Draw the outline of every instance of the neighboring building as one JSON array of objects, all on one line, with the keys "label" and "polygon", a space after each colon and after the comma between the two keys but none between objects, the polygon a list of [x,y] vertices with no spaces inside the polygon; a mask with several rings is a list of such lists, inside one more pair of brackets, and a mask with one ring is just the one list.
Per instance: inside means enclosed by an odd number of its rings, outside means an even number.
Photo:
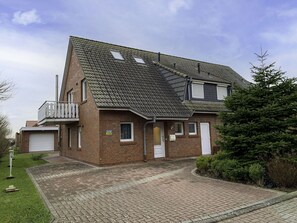
[{"label": "neighboring building", "polygon": [[137,161],[158,158],[172,158],[214,154],[215,142],[217,135],[215,128],[219,121],[217,116],[218,112],[225,110],[223,100],[232,90],[233,85],[244,87],[249,83],[227,66],[215,64],[115,45],[76,37],[70,37],[68,50],[59,103],[53,102],[46,102],[39,108],[39,124],[61,124],[61,155],[100,165]]},{"label": "neighboring building", "polygon": [[53,150],[58,151],[58,127],[56,126],[39,126],[37,125],[37,121],[27,121],[26,123],[26,127],[23,127],[20,129],[19,140],[18,144],[20,148],[20,151],[25,153],[28,152],[34,152],[55,151]]}]

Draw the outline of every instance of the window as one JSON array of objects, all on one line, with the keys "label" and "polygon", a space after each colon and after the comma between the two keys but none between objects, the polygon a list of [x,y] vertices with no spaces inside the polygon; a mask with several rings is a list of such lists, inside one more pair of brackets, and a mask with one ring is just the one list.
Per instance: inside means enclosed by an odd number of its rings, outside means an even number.
[{"label": "window", "polygon": [[70,90],[67,94],[67,102],[72,103],[73,103],[73,97],[74,95],[73,90]]},{"label": "window", "polygon": [[71,137],[71,128],[68,128],[68,147],[71,148],[71,140],[72,142]]},{"label": "window", "polygon": [[141,64],[145,64],[144,60],[140,57],[136,56],[133,57],[136,62]]},{"label": "window", "polygon": [[120,124],[120,140],[121,142],[125,142],[134,141],[134,134],[133,127],[133,123],[129,122],[125,122]]},{"label": "window", "polygon": [[190,122],[189,125],[189,135],[197,135],[197,124],[194,122]]},{"label": "window", "polygon": [[218,84],[217,89],[217,100],[224,100],[224,98],[228,96],[227,86],[219,86]]},{"label": "window", "polygon": [[85,78],[81,83],[81,92],[82,96],[81,94],[82,98],[82,101],[85,101],[87,98],[87,84]]},{"label": "window", "polygon": [[124,59],[120,52],[111,50],[112,51],[110,51],[114,58],[118,60],[124,60]]},{"label": "window", "polygon": [[78,127],[78,131],[77,129],[78,133],[77,132],[78,136],[77,143],[78,143],[77,147],[80,148],[81,148],[81,129],[82,131],[81,127]]},{"label": "window", "polygon": [[197,84],[199,83],[193,83],[192,86],[192,97],[195,98],[204,99],[204,88],[202,83],[200,84],[201,83]]},{"label": "window", "polygon": [[175,125],[175,135],[183,135],[184,134],[183,127],[183,123],[181,122],[176,122]]}]

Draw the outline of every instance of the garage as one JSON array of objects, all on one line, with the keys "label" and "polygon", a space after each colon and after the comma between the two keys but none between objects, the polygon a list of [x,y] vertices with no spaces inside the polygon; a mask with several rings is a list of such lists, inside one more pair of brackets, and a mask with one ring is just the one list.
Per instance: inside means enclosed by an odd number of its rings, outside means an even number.
[{"label": "garage", "polygon": [[29,152],[52,151],[54,150],[54,134],[52,133],[33,133],[35,134],[30,134],[29,145]]},{"label": "garage", "polygon": [[44,127],[46,126],[40,126],[36,127],[22,127],[20,130],[20,151],[25,153],[30,152],[57,151],[58,149],[58,127],[56,126]]}]

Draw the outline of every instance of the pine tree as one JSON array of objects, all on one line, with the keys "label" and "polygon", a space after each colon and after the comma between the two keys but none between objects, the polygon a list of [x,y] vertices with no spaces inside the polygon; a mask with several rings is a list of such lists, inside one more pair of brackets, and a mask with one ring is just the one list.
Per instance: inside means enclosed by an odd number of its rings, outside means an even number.
[{"label": "pine tree", "polygon": [[249,87],[241,89],[237,89],[225,100],[225,104],[229,111],[221,113],[220,116],[223,124],[218,127],[221,137],[218,143],[222,149],[228,152],[232,158],[243,159],[249,161],[267,161],[276,156],[289,156],[296,153],[297,149],[297,88],[296,79],[292,78],[286,78],[281,70],[275,69],[275,63],[267,65],[265,63],[267,56],[267,52],[257,56],[261,66],[256,66],[252,65],[251,71],[253,75],[254,82]]}]

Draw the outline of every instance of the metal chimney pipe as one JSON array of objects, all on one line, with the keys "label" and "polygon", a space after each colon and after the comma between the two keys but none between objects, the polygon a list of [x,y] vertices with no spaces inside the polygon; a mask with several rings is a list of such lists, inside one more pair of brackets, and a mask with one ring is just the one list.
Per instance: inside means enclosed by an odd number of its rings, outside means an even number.
[{"label": "metal chimney pipe", "polygon": [[200,63],[197,64],[198,73],[200,74]]},{"label": "metal chimney pipe", "polygon": [[160,62],[161,53],[159,51],[158,54],[158,62]]},{"label": "metal chimney pipe", "polygon": [[58,103],[58,75],[56,75],[56,90],[55,88],[56,92],[55,90],[56,94],[56,96],[55,94],[56,98],[56,102]]}]

